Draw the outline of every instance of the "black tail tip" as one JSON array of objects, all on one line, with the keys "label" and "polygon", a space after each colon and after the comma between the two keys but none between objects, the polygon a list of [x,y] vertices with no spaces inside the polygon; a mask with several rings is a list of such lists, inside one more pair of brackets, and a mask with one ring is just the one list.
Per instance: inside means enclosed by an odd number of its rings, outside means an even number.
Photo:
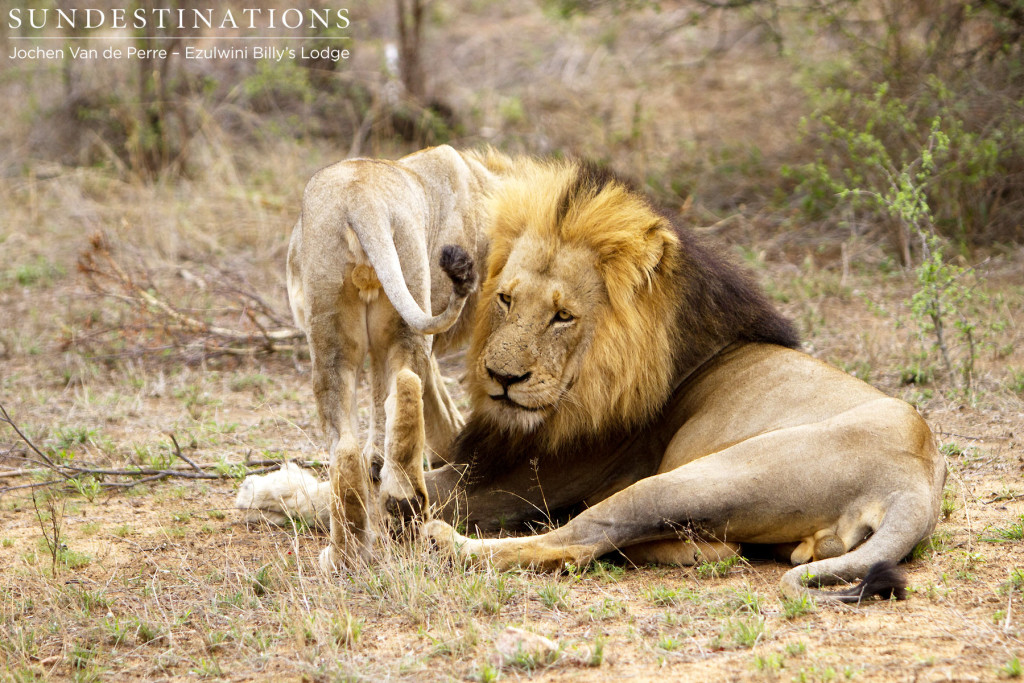
[{"label": "black tail tip", "polygon": [[476,273],[473,259],[467,251],[458,245],[446,245],[442,247],[439,263],[442,270],[446,273],[453,283],[453,287],[457,295],[463,297],[468,296],[476,286]]},{"label": "black tail tip", "polygon": [[900,600],[906,600],[906,579],[901,570],[892,561],[883,561],[873,564],[862,581],[862,595],[866,597],[872,595],[876,595],[884,599],[894,598]]},{"label": "black tail tip", "polygon": [[859,603],[874,596],[884,599],[906,600],[906,580],[901,570],[892,561],[881,561],[872,565],[860,583],[852,588],[831,594],[835,599],[845,603]]}]

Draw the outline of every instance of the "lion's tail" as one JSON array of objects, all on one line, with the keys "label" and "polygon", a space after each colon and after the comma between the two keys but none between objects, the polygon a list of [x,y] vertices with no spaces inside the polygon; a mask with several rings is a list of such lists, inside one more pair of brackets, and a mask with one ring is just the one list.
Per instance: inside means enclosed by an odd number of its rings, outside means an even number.
[{"label": "lion's tail", "polygon": [[439,334],[449,329],[456,322],[464,307],[466,300],[476,287],[477,279],[473,258],[459,245],[444,245],[439,258],[439,265],[452,282],[453,289],[445,308],[441,313],[435,316],[429,316],[423,312],[413,299],[403,279],[389,279],[390,288],[382,280],[382,287],[395,309],[408,325],[422,334]]},{"label": "lion's tail", "polygon": [[857,604],[864,600],[877,596],[883,599],[894,598],[898,600],[906,599],[906,579],[895,563],[888,561],[880,561],[871,566],[862,580],[856,585],[848,589],[824,593],[828,598],[844,603]]},{"label": "lion's tail", "polygon": [[[439,265],[452,282],[453,290],[445,309],[437,316],[427,316],[413,298],[404,279],[393,242],[380,246],[374,240],[361,240],[361,244],[377,274],[390,272],[391,276],[378,277],[385,292],[393,307],[410,327],[423,334],[438,334],[447,330],[456,322],[464,307],[466,300],[476,287],[477,276],[473,258],[459,245],[445,245],[440,255]],[[303,331],[307,331],[305,316],[305,296],[299,256],[303,237],[301,217],[294,226],[287,256],[287,286],[290,306],[297,326]]]},{"label": "lion's tail", "polygon": [[[901,599],[905,598],[905,579],[895,564],[910,554],[916,544],[933,530],[936,520],[927,506],[910,493],[890,505],[877,530],[862,544],[846,554],[795,567],[786,572],[781,579],[781,587],[784,593],[792,597],[807,593],[823,599],[855,604],[874,596]],[[847,589],[836,591],[824,591],[807,589],[806,584],[821,586],[853,581],[861,579],[859,583]]]},{"label": "lion's tail", "polygon": [[452,282],[453,288],[445,309],[439,315],[431,316],[423,311],[413,297],[405,280],[394,242],[389,235],[376,234],[365,234],[360,221],[352,221],[350,225],[357,236],[361,246],[376,273],[381,286],[395,310],[410,327],[423,334],[439,334],[449,329],[458,319],[468,297],[476,288],[477,276],[473,258],[460,246],[452,244],[443,246],[439,259],[439,265]]}]

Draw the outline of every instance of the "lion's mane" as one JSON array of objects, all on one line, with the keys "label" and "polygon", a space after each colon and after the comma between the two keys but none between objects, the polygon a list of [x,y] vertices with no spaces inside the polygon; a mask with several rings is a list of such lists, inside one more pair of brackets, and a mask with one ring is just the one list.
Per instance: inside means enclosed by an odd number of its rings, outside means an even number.
[{"label": "lion's mane", "polygon": [[[533,433],[520,433],[493,423],[478,409],[454,444],[453,461],[472,466],[470,481],[491,480],[496,472],[522,459],[561,460],[622,439],[657,422],[678,384],[718,351],[734,341],[760,341],[796,348],[800,343],[792,324],[776,312],[749,275],[651,205],[633,184],[594,164],[576,161],[549,162],[521,161],[522,167],[490,198],[490,251],[480,300],[491,301],[496,296],[498,280],[517,241],[528,236],[552,251],[564,245],[585,246],[593,252],[607,298],[577,380],[556,412]],[[466,366],[473,368],[492,332],[490,317],[480,310],[477,315]],[[470,394],[474,407],[489,399],[477,379],[471,375]]]}]

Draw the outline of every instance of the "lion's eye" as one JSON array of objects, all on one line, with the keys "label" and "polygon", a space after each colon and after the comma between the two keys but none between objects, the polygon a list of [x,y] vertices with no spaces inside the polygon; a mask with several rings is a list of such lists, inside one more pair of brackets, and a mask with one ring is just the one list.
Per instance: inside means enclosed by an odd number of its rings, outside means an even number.
[{"label": "lion's eye", "polygon": [[503,292],[498,294],[498,298],[502,305],[507,308],[511,306],[512,298],[509,294]]},{"label": "lion's eye", "polygon": [[569,322],[575,319],[575,317],[569,311],[564,309],[560,309],[555,315],[553,319],[554,322]]}]

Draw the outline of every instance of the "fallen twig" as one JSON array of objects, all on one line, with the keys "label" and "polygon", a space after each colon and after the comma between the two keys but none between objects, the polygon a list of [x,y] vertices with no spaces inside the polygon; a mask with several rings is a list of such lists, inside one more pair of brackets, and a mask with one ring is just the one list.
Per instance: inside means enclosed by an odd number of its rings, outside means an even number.
[{"label": "fallen twig", "polygon": [[997,494],[990,499],[982,501],[983,504],[987,505],[998,502],[1010,502],[1024,499],[1024,494]]},{"label": "fallen twig", "polygon": [[54,485],[64,483],[65,480],[55,479],[43,482],[39,482],[28,484],[19,485],[0,488],[0,493],[3,493],[16,490],[23,489],[36,488]]},{"label": "fallen twig", "polygon": [[226,285],[224,289],[238,307],[236,311],[249,321],[252,331],[242,331],[205,322],[170,304],[166,299],[161,297],[153,286],[140,284],[114,256],[102,235],[98,233],[90,239],[90,247],[79,257],[78,270],[84,274],[91,289],[101,295],[127,304],[143,315],[143,327],[177,335],[185,335],[192,339],[180,342],[178,346],[188,346],[198,341],[211,353],[238,355],[299,350],[303,347],[304,333],[292,327],[269,329],[259,318],[280,325],[280,317],[262,298],[233,284]]},{"label": "fallen twig", "polygon": [[990,439],[994,437],[982,437],[961,434],[957,433],[939,430],[936,430],[936,434],[940,436],[950,436],[967,440],[976,441],[984,441],[988,438]]},{"label": "fallen twig", "polygon": [[248,467],[264,467],[281,466],[287,462],[293,462],[301,467],[309,469],[327,467],[328,463],[321,460],[290,460],[286,461],[270,459],[260,459],[256,460],[246,459],[243,464]]},{"label": "fallen twig", "polygon": [[[38,474],[50,470],[64,479],[0,488],[0,493],[21,489],[41,487],[74,480],[84,475],[99,477],[139,477],[128,481],[101,481],[100,486],[108,488],[129,488],[145,483],[171,478],[213,480],[235,478],[236,473],[221,470],[232,468],[233,464],[200,465],[184,455],[173,434],[169,434],[174,447],[174,454],[186,463],[188,467],[154,468],[133,467],[129,468],[107,468],[84,465],[73,465],[56,462],[34,444],[12,419],[1,402],[0,405],[0,422],[8,424],[28,447],[40,457],[41,463],[25,455],[24,460],[46,467],[26,468],[1,472],[0,478],[4,478]],[[235,463],[245,468],[245,474],[263,474],[279,468],[283,464],[279,461],[267,461],[266,467],[253,463]],[[248,469],[255,465],[258,469]],[[211,473],[206,470],[217,470]]]},{"label": "fallen twig", "polygon": [[202,469],[193,461],[184,455],[173,433],[167,433],[172,442],[174,449],[174,454],[189,465],[196,471],[202,473]]},{"label": "fallen twig", "polygon": [[7,470],[0,472],[0,479],[10,478],[30,475],[44,472],[49,470],[38,468],[33,469],[21,469]]}]

